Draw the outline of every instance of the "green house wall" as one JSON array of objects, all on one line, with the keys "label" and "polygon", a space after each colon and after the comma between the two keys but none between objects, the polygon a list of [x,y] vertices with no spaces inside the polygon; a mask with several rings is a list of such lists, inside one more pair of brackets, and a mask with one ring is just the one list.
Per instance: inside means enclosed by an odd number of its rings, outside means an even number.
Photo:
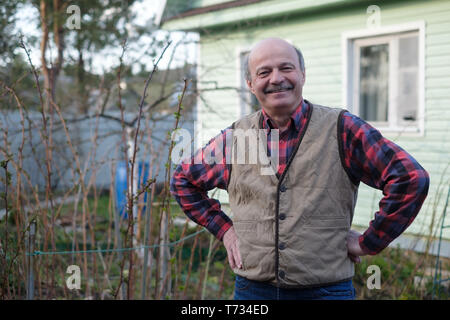
[{"label": "green house wall", "polygon": [[[251,22],[242,21],[236,24],[201,30],[200,57],[198,72],[199,80],[199,88],[205,90],[198,102],[197,109],[198,114],[197,124],[200,131],[199,141],[206,142],[240,117],[241,94],[235,89],[241,86],[241,75],[239,53],[249,49],[254,43],[263,38],[277,36],[288,40],[302,50],[305,59],[306,71],[306,83],[304,89],[304,98],[323,105],[350,108],[343,105],[343,62],[342,33],[367,29],[367,6],[371,3],[357,3],[352,6],[334,7],[313,12],[308,12]],[[431,182],[429,194],[418,216],[406,232],[414,234],[428,235],[431,227],[435,236],[443,213],[450,181],[450,1],[382,1],[376,4],[381,8],[381,26],[392,26],[414,22],[424,22],[425,27],[424,120],[424,130],[422,135],[413,135],[404,133],[382,132],[384,136],[396,142],[418,160],[431,176]],[[361,183],[354,221],[355,226],[367,227],[378,208],[382,193]],[[245,6],[225,11],[229,15],[245,15]],[[219,192],[218,197],[226,207],[227,197],[226,192]],[[450,227],[444,230],[444,238],[450,239]],[[450,208],[448,210],[445,224],[450,226]],[[277,1],[292,5],[293,1]],[[220,19],[220,12],[216,12],[217,19]]]}]

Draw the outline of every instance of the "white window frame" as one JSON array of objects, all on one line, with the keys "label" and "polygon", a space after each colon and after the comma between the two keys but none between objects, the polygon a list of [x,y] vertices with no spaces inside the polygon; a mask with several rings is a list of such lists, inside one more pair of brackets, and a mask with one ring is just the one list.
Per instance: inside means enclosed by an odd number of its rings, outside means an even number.
[{"label": "white window frame", "polygon": [[[203,112],[201,112],[202,108],[205,108],[197,97],[194,107],[194,112],[195,116],[194,121],[194,144],[195,148],[202,146],[204,142],[202,138],[203,136]],[[201,45],[199,40],[195,47],[195,53],[196,57],[195,61],[197,62],[196,71],[196,75],[197,79],[202,73]],[[201,90],[201,85],[197,80],[197,90]]]},{"label": "white window frame", "polygon": [[[413,136],[424,136],[425,92],[425,24],[424,20],[405,24],[367,29],[344,32],[341,38],[342,48],[343,83],[342,100],[343,106],[347,107],[349,111],[359,116],[359,110],[354,104],[354,95],[358,93],[358,84],[354,83],[355,76],[359,73],[359,64],[357,68],[354,67],[356,59],[354,52],[355,47],[355,43],[360,45],[365,44],[372,44],[385,43],[400,33],[413,32],[418,32],[418,101],[417,120],[414,125],[398,125],[396,119],[396,110],[391,106],[395,106],[394,98],[390,89],[389,96],[388,116],[389,122],[368,122],[384,133],[402,133]],[[389,88],[398,84],[393,80],[396,75],[390,72],[389,79]],[[397,62],[393,61],[394,65]]]},{"label": "white window frame", "polygon": [[238,119],[250,113],[252,107],[244,101],[250,101],[250,93],[247,93],[243,90],[246,90],[247,86],[245,79],[245,77],[241,77],[245,71],[241,68],[243,67],[242,62],[242,56],[246,53],[250,52],[251,48],[250,46],[246,47],[238,47],[236,50],[236,57],[237,55],[236,64],[236,78],[237,76],[236,82],[241,90],[238,95],[238,100],[236,113]]}]

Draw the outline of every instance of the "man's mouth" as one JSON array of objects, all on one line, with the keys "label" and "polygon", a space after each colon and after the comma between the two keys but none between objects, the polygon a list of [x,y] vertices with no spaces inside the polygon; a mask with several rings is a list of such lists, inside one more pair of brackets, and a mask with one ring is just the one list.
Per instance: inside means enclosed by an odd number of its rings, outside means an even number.
[{"label": "man's mouth", "polygon": [[280,85],[278,86],[271,86],[265,89],[264,92],[266,94],[268,94],[282,92],[288,91],[293,89],[293,86],[291,85]]}]

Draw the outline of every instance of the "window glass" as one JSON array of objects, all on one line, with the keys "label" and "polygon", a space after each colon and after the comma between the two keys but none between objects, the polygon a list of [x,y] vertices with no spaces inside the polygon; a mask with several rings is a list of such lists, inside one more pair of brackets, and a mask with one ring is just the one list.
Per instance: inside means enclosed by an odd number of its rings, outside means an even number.
[{"label": "window glass", "polygon": [[400,123],[404,124],[413,122],[417,120],[418,90],[418,36],[413,37],[399,38],[399,53],[398,60],[399,58],[398,94],[398,99],[397,118]]},{"label": "window glass", "polygon": [[359,95],[359,108],[361,118],[368,121],[384,122],[388,121],[389,74],[389,44],[380,44],[378,45],[373,45],[360,47],[360,77],[359,82],[360,86]]}]

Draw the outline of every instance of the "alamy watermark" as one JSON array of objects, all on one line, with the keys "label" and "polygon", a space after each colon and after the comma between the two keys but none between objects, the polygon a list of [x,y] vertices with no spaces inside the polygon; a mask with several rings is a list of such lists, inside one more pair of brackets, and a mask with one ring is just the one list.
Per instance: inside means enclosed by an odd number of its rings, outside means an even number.
[{"label": "alamy watermark", "polygon": [[279,129],[271,129],[268,134],[266,129],[226,129],[225,134],[212,139],[209,144],[192,154],[191,141],[193,141],[191,134],[187,129],[177,129],[172,134],[171,138],[175,145],[172,151],[171,158],[172,163],[177,164],[205,164],[209,165],[218,164],[243,164],[260,165],[260,175],[274,175],[278,169],[279,161]]},{"label": "alamy watermark", "polygon": [[368,274],[372,274],[368,278],[366,283],[369,290],[376,289],[381,289],[381,271],[379,266],[377,265],[369,265],[366,271]]},{"label": "alamy watermark", "polygon": [[80,267],[77,265],[71,265],[67,267],[66,273],[71,274],[66,280],[66,285],[69,290],[77,289],[77,290],[81,289],[81,276]]},{"label": "alamy watermark", "polygon": [[366,24],[368,29],[375,29],[380,27],[381,25],[381,10],[379,6],[375,5],[370,5],[369,7],[368,5],[366,12],[369,16],[367,18]]},{"label": "alamy watermark", "polygon": [[81,28],[81,11],[79,6],[77,5],[71,5],[67,7],[66,13],[70,15],[67,20],[66,23],[66,27],[71,30],[75,30],[73,29],[80,30]]}]

